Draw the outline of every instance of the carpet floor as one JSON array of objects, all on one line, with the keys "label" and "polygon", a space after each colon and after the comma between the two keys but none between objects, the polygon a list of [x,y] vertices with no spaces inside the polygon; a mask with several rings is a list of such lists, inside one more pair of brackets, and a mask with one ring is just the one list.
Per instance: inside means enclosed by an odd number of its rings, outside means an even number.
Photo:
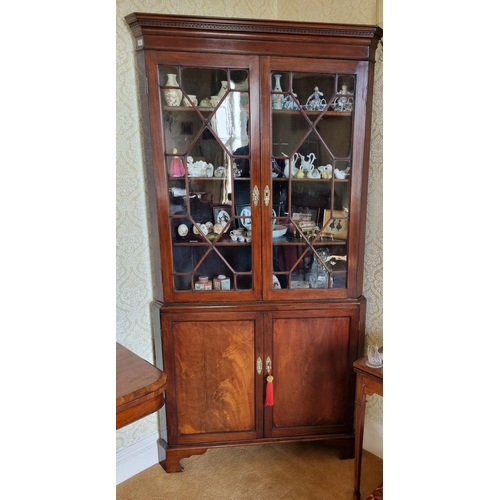
[{"label": "carpet floor", "polygon": [[[153,466],[116,486],[116,500],[322,500],[352,500],[354,476],[354,459],[339,460],[339,448],[333,448],[319,442],[275,444],[210,449],[204,455],[197,455],[181,460],[184,472],[167,474],[159,464]],[[361,498],[365,499],[383,482],[383,460],[363,450],[361,477]]]}]

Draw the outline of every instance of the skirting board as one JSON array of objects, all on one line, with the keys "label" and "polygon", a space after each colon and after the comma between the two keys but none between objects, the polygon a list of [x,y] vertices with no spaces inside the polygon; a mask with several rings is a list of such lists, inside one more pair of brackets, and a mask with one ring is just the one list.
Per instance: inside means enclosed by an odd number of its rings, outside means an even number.
[{"label": "skirting board", "polygon": [[[128,447],[121,450],[116,453],[116,483],[117,485],[150,467],[158,463],[159,459],[157,442],[159,438],[159,434],[155,434]],[[382,425],[371,421],[365,418],[363,448],[380,458],[383,458],[382,453],[383,449],[382,442],[383,435],[382,430]]]},{"label": "skirting board", "polygon": [[116,483],[117,485],[148,468],[158,463],[159,461],[158,447],[157,442],[160,436],[157,433],[117,452],[116,455]]},{"label": "skirting board", "polygon": [[363,448],[378,457],[383,459],[383,428],[382,424],[375,422],[365,418],[364,428],[363,443]]}]

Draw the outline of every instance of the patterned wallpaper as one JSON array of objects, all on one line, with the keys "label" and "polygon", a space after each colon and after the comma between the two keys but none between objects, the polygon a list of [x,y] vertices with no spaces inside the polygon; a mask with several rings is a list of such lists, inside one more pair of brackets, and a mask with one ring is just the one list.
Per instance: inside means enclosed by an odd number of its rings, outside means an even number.
[{"label": "patterned wallpaper", "polygon": [[[134,58],[133,40],[124,16],[132,12],[147,12],[194,15],[259,18],[369,24],[377,24],[377,0],[238,0],[117,0],[116,17],[116,164],[116,216],[117,220],[116,239],[116,303],[117,325],[116,340],[150,362],[154,359],[150,305],[153,300],[153,286],[148,221],[147,201],[138,98],[137,77]],[[377,58],[372,139],[368,202],[368,217],[366,243],[364,294],[367,299],[366,345],[376,342],[382,344],[382,89],[382,53],[379,47]],[[116,431],[117,441],[116,449],[119,451],[153,435],[158,429],[158,415],[154,414]],[[382,399],[375,397],[367,406],[367,418],[382,424]]]}]

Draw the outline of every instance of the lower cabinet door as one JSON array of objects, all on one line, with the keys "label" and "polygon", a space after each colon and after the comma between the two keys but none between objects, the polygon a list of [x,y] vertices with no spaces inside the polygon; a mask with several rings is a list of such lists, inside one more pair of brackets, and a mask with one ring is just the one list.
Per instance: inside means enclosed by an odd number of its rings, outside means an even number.
[{"label": "lower cabinet door", "polygon": [[265,357],[271,360],[272,368],[274,401],[272,405],[266,406],[264,422],[266,438],[273,438],[330,434],[353,432],[354,394],[354,374],[352,366],[357,354],[359,310],[352,311],[341,311],[320,310],[271,313],[266,322],[266,328],[271,334],[266,337]]},{"label": "lower cabinet door", "polygon": [[169,445],[183,445],[241,440],[250,440],[262,437],[262,376],[257,373],[260,363],[258,359],[262,354],[262,315],[254,312],[195,312],[191,310],[180,313],[162,313],[162,335],[164,366],[169,382],[166,395],[167,432]]}]

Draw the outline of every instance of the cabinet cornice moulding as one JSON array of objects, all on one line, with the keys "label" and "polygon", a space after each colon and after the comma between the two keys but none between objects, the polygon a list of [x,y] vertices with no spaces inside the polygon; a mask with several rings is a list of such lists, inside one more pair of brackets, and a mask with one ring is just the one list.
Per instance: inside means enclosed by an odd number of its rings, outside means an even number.
[{"label": "cabinet cornice moulding", "polygon": [[[274,41],[279,39],[283,43],[283,37],[291,42],[295,41],[308,42],[312,44],[323,44],[327,41],[334,41],[336,45],[356,46],[363,48],[375,49],[382,34],[382,29],[375,25],[316,23],[302,23],[293,21],[208,17],[137,13],[131,13],[125,17],[135,38],[142,40],[135,45],[138,50],[157,47],[154,37],[160,36],[188,38],[216,38],[223,37],[227,39],[251,41]],[[355,59],[372,59],[364,52],[354,52],[349,55],[343,53],[343,57]]]}]

